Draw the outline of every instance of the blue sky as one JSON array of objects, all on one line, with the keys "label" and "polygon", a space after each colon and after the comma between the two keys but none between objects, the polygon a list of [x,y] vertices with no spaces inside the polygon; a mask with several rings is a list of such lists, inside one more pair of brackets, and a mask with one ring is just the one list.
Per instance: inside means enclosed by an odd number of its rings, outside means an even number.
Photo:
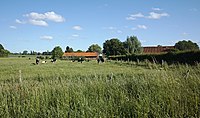
[{"label": "blue sky", "polygon": [[67,45],[76,50],[80,49],[86,51],[91,44],[99,44],[102,48],[104,41],[113,38],[119,38],[122,42],[126,40],[127,36],[137,36],[143,46],[170,45],[174,45],[177,41],[184,40],[191,40],[199,44],[200,44],[200,0],[56,0],[0,0],[0,43],[7,49],[12,52],[22,52],[23,50],[45,51],[49,50],[50,51],[56,46],[60,46],[64,51]]}]

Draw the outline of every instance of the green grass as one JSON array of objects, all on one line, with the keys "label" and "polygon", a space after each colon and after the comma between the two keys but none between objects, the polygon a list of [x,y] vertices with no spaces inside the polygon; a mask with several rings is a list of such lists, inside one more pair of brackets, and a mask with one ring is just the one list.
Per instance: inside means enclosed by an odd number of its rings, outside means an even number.
[{"label": "green grass", "polygon": [[36,61],[33,59],[29,60],[28,58],[0,58],[0,117],[6,118],[9,117],[66,117],[145,117],[160,117],[164,118],[173,117],[200,117],[200,65],[193,66],[185,65],[170,65],[164,64],[162,69],[160,65],[148,63],[120,62],[110,62],[99,64],[95,61],[81,63],[65,61],[59,61],[53,64],[49,59],[47,64],[32,65]]}]

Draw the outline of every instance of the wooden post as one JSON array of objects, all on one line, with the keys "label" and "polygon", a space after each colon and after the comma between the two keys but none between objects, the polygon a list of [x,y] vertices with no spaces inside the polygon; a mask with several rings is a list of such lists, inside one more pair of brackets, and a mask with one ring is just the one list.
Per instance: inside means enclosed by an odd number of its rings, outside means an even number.
[{"label": "wooden post", "polygon": [[19,70],[19,82],[22,83],[22,81],[21,70]]}]

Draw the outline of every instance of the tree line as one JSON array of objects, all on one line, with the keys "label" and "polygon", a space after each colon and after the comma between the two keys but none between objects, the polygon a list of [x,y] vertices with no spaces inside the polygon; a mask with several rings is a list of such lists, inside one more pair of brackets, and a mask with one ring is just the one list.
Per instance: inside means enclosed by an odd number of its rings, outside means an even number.
[{"label": "tree line", "polygon": [[137,54],[142,53],[142,48],[141,43],[136,36],[130,36],[129,38],[128,36],[125,42],[121,42],[119,39],[115,38],[108,40],[106,40],[103,44],[103,53],[107,55],[107,56],[116,55],[132,54]]},{"label": "tree line", "polygon": [[[107,40],[103,43],[103,49],[97,44],[91,44],[86,52],[94,52],[102,53],[106,55],[106,56],[123,55],[139,54],[143,52],[143,47],[142,49],[141,43],[136,36],[128,36],[126,40],[123,42],[119,41],[121,40],[117,38],[114,38]],[[41,52],[43,53],[32,51],[29,54],[26,50],[21,53],[17,53],[17,54],[28,55],[52,55],[53,58],[58,58],[62,57],[63,53],[62,48],[59,46],[57,46],[51,51]],[[174,45],[175,47],[176,48],[172,51],[178,51],[195,50],[199,50],[199,46],[195,43],[189,40],[188,41],[184,40],[183,41],[179,41]],[[0,57],[6,57],[10,53],[9,51],[4,49],[4,48],[0,43]],[[70,52],[85,52],[85,51],[80,50],[74,51],[72,47],[66,46],[65,53]]]}]

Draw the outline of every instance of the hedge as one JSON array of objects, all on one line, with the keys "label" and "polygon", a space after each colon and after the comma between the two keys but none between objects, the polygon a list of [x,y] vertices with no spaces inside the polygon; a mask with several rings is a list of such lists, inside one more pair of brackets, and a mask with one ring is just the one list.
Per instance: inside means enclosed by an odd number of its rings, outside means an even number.
[{"label": "hedge", "polygon": [[111,56],[109,58],[110,60],[114,60],[129,61],[139,61],[137,60],[141,61],[150,60],[148,61],[153,62],[162,63],[164,61],[168,63],[169,64],[178,64],[176,63],[185,64],[194,64],[200,62],[200,51],[188,51],[186,52],[171,52],[163,54],[146,54],[134,55],[136,54],[131,55],[127,55]]}]

